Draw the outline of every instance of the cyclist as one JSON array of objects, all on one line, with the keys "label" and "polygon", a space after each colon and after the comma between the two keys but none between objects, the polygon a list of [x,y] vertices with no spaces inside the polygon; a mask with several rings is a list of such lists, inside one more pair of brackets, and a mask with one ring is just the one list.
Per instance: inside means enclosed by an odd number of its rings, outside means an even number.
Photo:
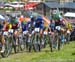
[{"label": "cyclist", "polygon": [[[55,20],[52,19],[50,25],[49,25],[49,30],[52,32],[53,32],[53,36],[54,36],[54,41],[53,41],[54,42],[54,45],[53,46],[54,48],[56,48],[56,44],[55,44],[56,43],[57,33],[59,36],[61,36],[62,39],[63,41],[64,36],[63,33],[62,33],[64,30],[62,29],[64,25],[63,23],[63,20],[61,18],[55,19]],[[61,35],[62,35],[62,36]]]},{"label": "cyclist", "polygon": [[43,33],[44,25],[44,21],[42,17],[43,16],[37,16],[35,22],[34,28],[35,30],[35,35],[37,31],[38,32],[41,33],[39,35],[39,39],[36,41],[38,41],[37,44],[40,52],[40,48],[43,48],[44,43],[43,38]]},{"label": "cyclist", "polygon": [[23,34],[27,34],[27,22],[26,21],[22,21],[21,24]]},{"label": "cyclist", "polygon": [[4,26],[1,20],[0,22],[0,41],[2,44],[2,50],[0,51],[2,54],[5,50],[5,42],[4,37],[2,33],[3,28]]},{"label": "cyclist", "polygon": [[42,37],[44,25],[44,22],[42,16],[37,16],[35,22],[35,28],[40,28],[40,33],[41,37]]},{"label": "cyclist", "polygon": [[55,20],[55,28],[58,34],[60,40],[60,44],[61,42],[63,47],[64,42],[66,41],[65,36],[65,26],[63,22],[63,21],[64,20],[59,18],[56,22]]},{"label": "cyclist", "polygon": [[34,31],[35,24],[36,16],[30,16],[30,21],[27,22],[27,30],[32,33],[34,32],[33,29]]},{"label": "cyclist", "polygon": [[19,29],[18,24],[19,24],[17,18],[16,20],[16,16],[12,16],[11,19],[10,24],[12,24],[12,28],[14,31],[14,35],[13,33],[14,37],[14,41],[16,41],[16,45],[18,45],[18,27]]},{"label": "cyclist", "polygon": [[2,44],[2,50],[0,51],[2,54],[5,50],[5,40],[3,34],[2,36],[2,32],[0,32],[0,41]]}]

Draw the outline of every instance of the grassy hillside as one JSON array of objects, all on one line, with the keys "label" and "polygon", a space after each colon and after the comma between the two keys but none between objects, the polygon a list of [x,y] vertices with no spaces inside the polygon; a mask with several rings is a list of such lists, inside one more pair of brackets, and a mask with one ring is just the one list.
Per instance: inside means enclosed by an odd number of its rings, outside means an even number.
[{"label": "grassy hillside", "polygon": [[48,46],[40,52],[34,52],[28,53],[30,52],[24,52],[15,54],[11,54],[10,56],[6,58],[1,58],[0,56],[0,62],[75,62],[75,42],[73,41],[74,42],[70,42],[70,44],[68,44],[64,45],[63,49],[62,47],[60,51],[55,50],[54,52],[50,52],[49,46]]}]

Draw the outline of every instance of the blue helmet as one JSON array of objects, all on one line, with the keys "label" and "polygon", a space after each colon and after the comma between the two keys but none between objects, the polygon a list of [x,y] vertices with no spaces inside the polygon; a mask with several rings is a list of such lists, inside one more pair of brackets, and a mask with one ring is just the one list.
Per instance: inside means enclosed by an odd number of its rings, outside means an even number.
[{"label": "blue helmet", "polygon": [[32,14],[30,17],[31,18],[33,18]]},{"label": "blue helmet", "polygon": [[38,16],[37,19],[37,21],[42,21],[43,20],[42,16]]}]

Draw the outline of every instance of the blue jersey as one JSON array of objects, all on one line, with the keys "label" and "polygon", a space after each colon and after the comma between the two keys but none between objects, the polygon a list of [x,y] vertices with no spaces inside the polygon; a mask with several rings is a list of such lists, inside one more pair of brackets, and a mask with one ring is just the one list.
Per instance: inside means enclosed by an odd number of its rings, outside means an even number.
[{"label": "blue jersey", "polygon": [[27,24],[25,24],[21,23],[22,29],[22,31],[26,31],[27,29]]},{"label": "blue jersey", "polygon": [[27,23],[27,28],[30,32],[31,31],[34,29],[34,22],[30,21],[28,22]]},{"label": "blue jersey", "polygon": [[35,28],[38,28],[43,29],[44,25],[44,22],[42,18],[40,17],[38,17],[35,22]]},{"label": "blue jersey", "polygon": [[0,24],[0,30],[4,27],[2,26],[4,25]]},{"label": "blue jersey", "polygon": [[27,22],[27,27],[30,28],[31,26],[31,21]]}]

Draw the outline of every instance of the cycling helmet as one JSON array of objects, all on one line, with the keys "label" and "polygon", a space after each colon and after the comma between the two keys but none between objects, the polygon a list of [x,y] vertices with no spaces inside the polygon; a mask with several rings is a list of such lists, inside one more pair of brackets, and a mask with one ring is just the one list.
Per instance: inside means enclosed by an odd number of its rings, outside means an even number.
[{"label": "cycling helmet", "polygon": [[56,26],[55,29],[59,31],[61,30],[61,27],[60,26]]},{"label": "cycling helmet", "polygon": [[33,18],[32,14],[30,17],[31,18]]},{"label": "cycling helmet", "polygon": [[42,22],[43,18],[40,16],[38,16],[36,20],[38,22]]}]

